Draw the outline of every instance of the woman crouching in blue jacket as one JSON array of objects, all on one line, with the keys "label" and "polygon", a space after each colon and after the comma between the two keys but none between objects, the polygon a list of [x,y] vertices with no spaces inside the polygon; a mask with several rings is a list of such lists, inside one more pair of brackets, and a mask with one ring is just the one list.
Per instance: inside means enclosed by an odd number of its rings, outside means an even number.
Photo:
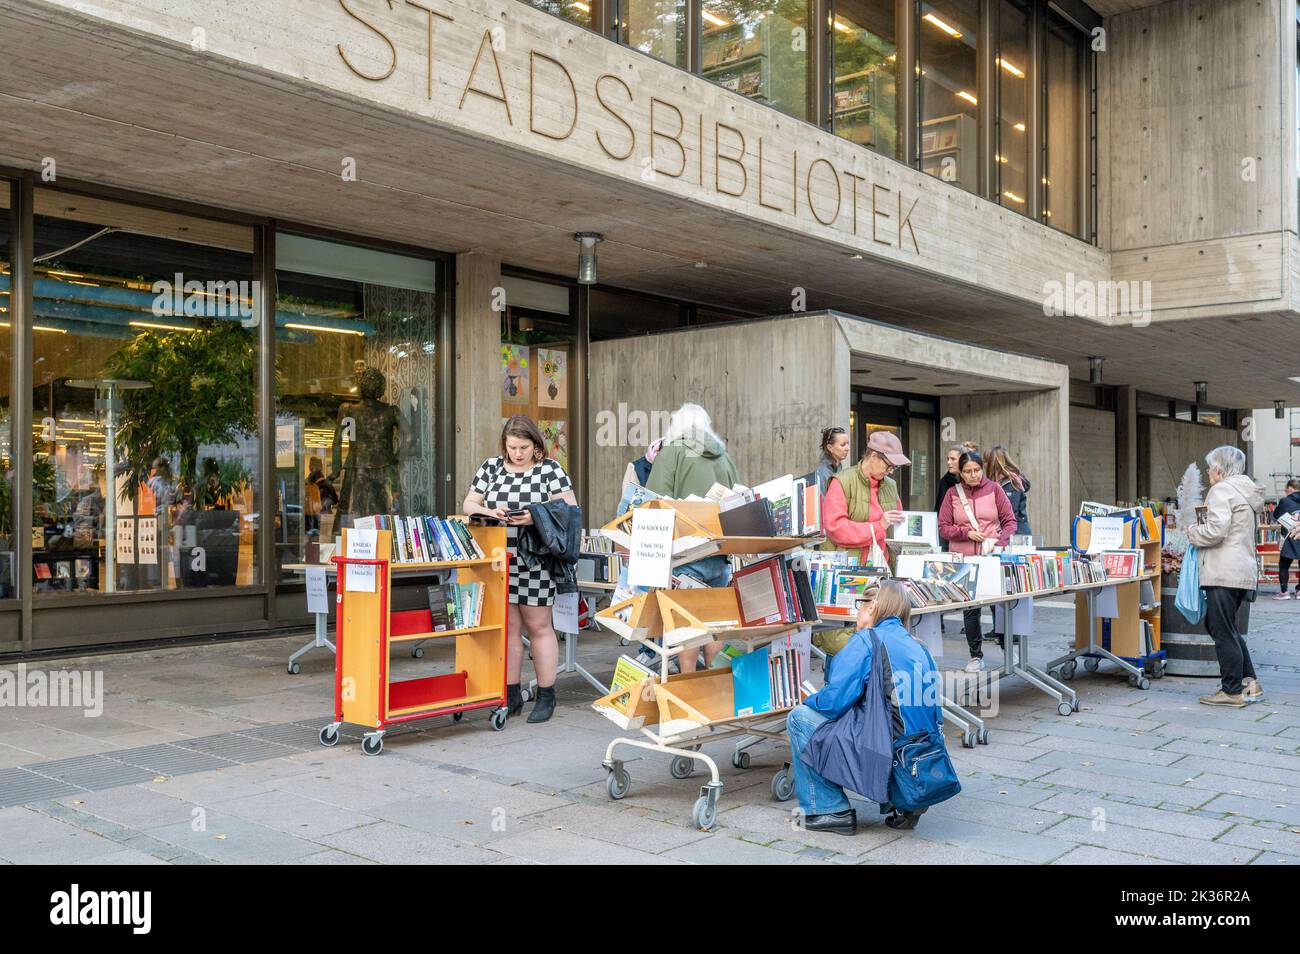
[{"label": "woman crouching in blue jacket", "polygon": [[[829,831],[849,835],[856,833],[856,816],[842,787],[817,774],[800,757],[817,727],[854,707],[862,696],[873,666],[871,632],[872,628],[888,651],[904,734],[940,730],[941,700],[938,670],[929,652],[909,633],[910,601],[902,587],[893,580],[885,580],[858,599],[857,630],[843,649],[828,660],[825,686],[791,711],[788,722],[795,793],[805,817],[803,826],[809,831]],[[916,823],[916,814],[894,811],[885,821],[890,828],[913,828]]]}]

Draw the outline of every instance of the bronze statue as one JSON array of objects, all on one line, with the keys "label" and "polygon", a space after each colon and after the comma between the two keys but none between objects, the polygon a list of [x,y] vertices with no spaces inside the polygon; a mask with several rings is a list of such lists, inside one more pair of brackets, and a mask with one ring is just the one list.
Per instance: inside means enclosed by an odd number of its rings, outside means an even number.
[{"label": "bronze statue", "polygon": [[[337,511],[340,518],[394,513],[398,495],[398,448],[400,417],[397,407],[380,401],[386,387],[384,375],[377,369],[368,367],[361,372],[358,379],[359,402],[343,404],[339,409],[333,441],[330,481],[335,483],[342,474]],[[342,459],[344,433],[351,422],[349,437],[350,447],[346,463]]]}]

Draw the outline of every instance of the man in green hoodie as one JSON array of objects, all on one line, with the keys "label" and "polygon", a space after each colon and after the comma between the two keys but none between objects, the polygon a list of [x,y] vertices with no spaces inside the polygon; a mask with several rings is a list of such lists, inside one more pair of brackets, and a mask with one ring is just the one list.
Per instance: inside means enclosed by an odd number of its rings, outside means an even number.
[{"label": "man in green hoodie", "polygon": [[[680,500],[693,494],[703,498],[716,483],[729,488],[739,482],[739,476],[722,439],[713,431],[710,416],[700,405],[686,402],[672,415],[662,446],[655,458],[646,488],[657,495]],[[730,585],[731,573],[729,557],[711,556],[680,567],[677,573],[693,577],[710,588]],[[696,667],[696,657],[688,653],[680,656],[680,672],[694,672]],[[703,651],[706,664],[711,663],[723,644],[717,642],[706,645]]]}]

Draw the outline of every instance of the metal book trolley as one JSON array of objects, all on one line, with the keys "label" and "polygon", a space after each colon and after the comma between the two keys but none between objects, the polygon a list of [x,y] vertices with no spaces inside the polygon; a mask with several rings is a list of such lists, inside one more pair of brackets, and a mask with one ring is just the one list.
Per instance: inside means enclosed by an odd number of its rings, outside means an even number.
[{"label": "metal book trolley", "polygon": [[[783,741],[788,708],[736,716],[731,669],[713,669],[670,675],[671,660],[716,640],[754,650],[808,624],[801,622],[742,627],[735,588],[655,589],[614,604],[596,614],[599,624],[627,641],[639,643],[658,657],[659,675],[613,691],[594,702],[592,707],[622,730],[639,735],[615,739],[607,747],[603,764],[607,773],[607,793],[611,799],[624,799],[631,787],[630,773],[615,753],[621,747],[632,747],[671,756],[670,773],[674,779],[689,778],[697,761],[707,768],[710,775],[693,807],[693,821],[702,831],[715,827],[722,784],[715,760],[700,750],[703,743],[747,737]],[[641,506],[675,511],[672,562],[674,568],[711,555],[779,555],[818,541],[797,537],[725,537],[720,531],[717,503],[655,500]],[[622,547],[630,545],[631,511],[606,526],[603,532]],[[772,794],[781,801],[791,798],[794,784],[785,766],[773,777]],[[749,754],[737,749],[732,760],[735,767],[748,767]]]},{"label": "metal book trolley", "polygon": [[[1097,672],[1103,660],[1113,662],[1125,673],[1131,686],[1144,690],[1150,687],[1150,678],[1163,678],[1167,653],[1161,648],[1161,588],[1163,536],[1163,523],[1150,508],[1141,508],[1139,517],[1130,518],[1125,525],[1128,547],[1141,553],[1142,568],[1138,576],[1072,587],[1076,594],[1076,628],[1074,648],[1047,665],[1062,680],[1074,679],[1080,657],[1087,672]],[[1072,546],[1078,553],[1086,552],[1091,541],[1091,516],[1076,517],[1073,525]],[[1102,591],[1114,587],[1114,616],[1099,618],[1099,602]]]},{"label": "metal book trolley", "polygon": [[[505,666],[508,558],[504,528],[469,527],[485,558],[434,562],[393,562],[385,556],[374,559],[335,557],[333,561],[338,568],[334,721],[320,730],[321,745],[335,746],[344,723],[365,727],[362,748],[367,756],[381,753],[385,732],[392,726],[439,716],[450,716],[458,722],[466,711],[489,708],[491,727],[499,732],[506,726]],[[483,583],[482,607],[478,625],[433,633],[429,609],[391,611],[391,575],[425,573],[432,570],[456,571],[460,582]],[[399,679],[391,678],[389,658],[392,645],[443,639],[454,639],[454,663],[451,672]],[[367,566],[375,568],[373,590],[348,589],[347,575]],[[391,531],[377,530],[376,548],[379,555],[391,554]],[[349,531],[344,531],[344,553]]]}]

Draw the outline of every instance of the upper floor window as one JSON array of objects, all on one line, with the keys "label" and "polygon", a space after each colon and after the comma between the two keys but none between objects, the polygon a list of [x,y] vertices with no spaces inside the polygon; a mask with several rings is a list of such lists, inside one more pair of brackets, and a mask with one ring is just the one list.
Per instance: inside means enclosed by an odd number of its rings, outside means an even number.
[{"label": "upper floor window", "polygon": [[917,31],[918,67],[918,132],[920,167],[925,172],[974,192],[978,187],[977,149],[979,108],[977,85],[979,56],[978,33],[980,3],[976,0],[937,0],[919,4],[919,22]]}]

